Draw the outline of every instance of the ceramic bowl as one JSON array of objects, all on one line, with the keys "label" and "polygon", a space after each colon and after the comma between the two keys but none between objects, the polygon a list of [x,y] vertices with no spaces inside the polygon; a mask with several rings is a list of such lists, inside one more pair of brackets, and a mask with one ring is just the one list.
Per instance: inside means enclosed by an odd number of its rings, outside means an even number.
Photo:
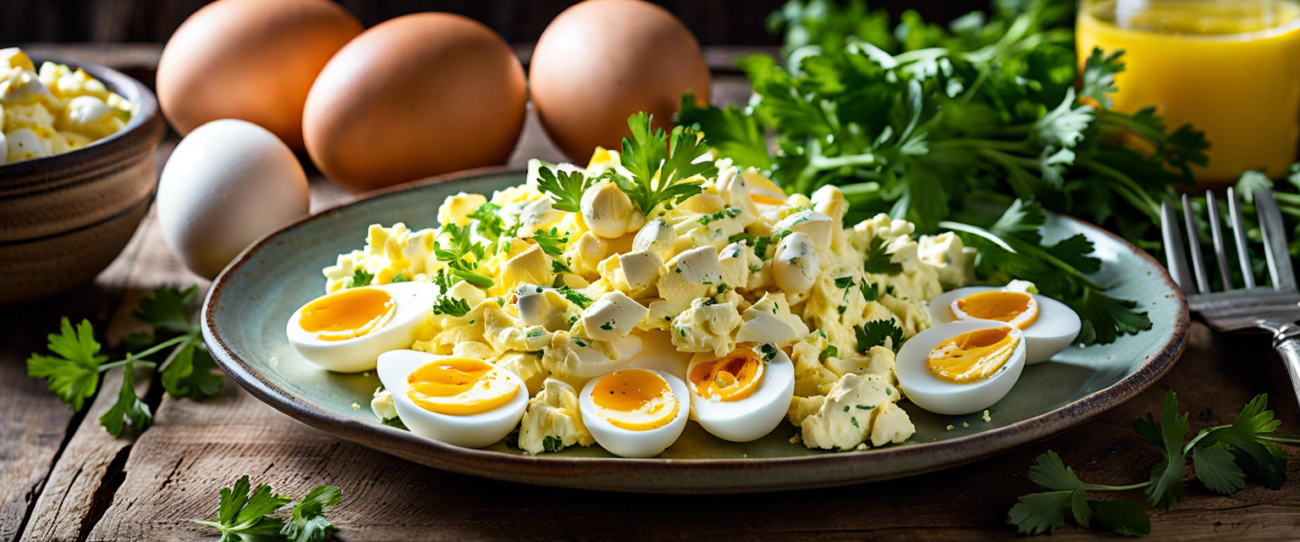
[{"label": "ceramic bowl", "polygon": [[153,196],[157,181],[155,152],[166,130],[154,93],[137,80],[111,69],[61,58],[33,58],[36,64],[49,60],[81,68],[104,83],[111,90],[139,105],[139,111],[122,131],[77,150],[48,157],[0,165],[0,259],[3,279],[0,283],[0,305],[13,305],[54,295],[91,280],[121,252],[144,217]]}]

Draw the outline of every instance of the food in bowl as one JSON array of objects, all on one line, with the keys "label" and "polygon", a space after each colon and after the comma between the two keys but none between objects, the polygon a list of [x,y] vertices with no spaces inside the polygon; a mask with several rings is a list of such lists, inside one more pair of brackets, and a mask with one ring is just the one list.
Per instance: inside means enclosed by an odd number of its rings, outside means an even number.
[{"label": "food in bowl", "polygon": [[73,69],[66,65],[48,61],[41,64],[39,71],[29,57],[19,48],[0,49],[0,140],[6,152],[0,152],[0,164],[16,162],[65,153],[85,146],[122,130],[136,112],[137,105],[108,89],[104,84],[81,69]]},{"label": "food in bowl", "polygon": [[[440,438],[424,418],[453,415],[414,392],[417,381],[441,394],[439,401],[479,405],[456,421],[494,435],[514,412],[498,410],[528,399],[518,422],[518,447],[534,454],[593,444],[622,457],[653,457],[673,445],[690,419],[720,439],[747,443],[777,431],[785,420],[799,429],[794,439],[812,449],[853,450],[905,442],[915,431],[908,412],[898,405],[912,385],[930,401],[920,406],[949,414],[1000,399],[1021,375],[1028,341],[1012,304],[985,306],[967,300],[961,321],[933,327],[928,300],[973,281],[975,252],[953,233],[915,237],[913,224],[883,214],[847,228],[842,222],[849,205],[838,188],[827,186],[810,196],[788,195],[761,174],[715,158],[691,129],[654,132],[643,113],[629,122],[632,133],[620,152],[598,148],[587,167],[531,162],[525,184],[486,195],[460,193],[447,198],[437,210],[440,228],[412,230],[402,224],[370,226],[365,248],[341,255],[324,271],[326,295],[304,309],[334,298],[411,282],[432,285],[437,291],[408,348],[376,355],[357,353],[350,371],[378,370],[382,383],[371,404],[382,420],[417,418],[416,433],[455,444],[459,437]],[[906,379],[900,350],[927,333],[935,339],[910,368],[946,386]],[[475,391],[490,371],[507,371],[524,384]],[[340,313],[336,319],[367,326],[389,310]],[[300,354],[326,369],[339,360]],[[439,375],[436,387],[417,372]],[[338,339],[341,346],[364,337]],[[481,428],[469,416],[484,416]]]}]

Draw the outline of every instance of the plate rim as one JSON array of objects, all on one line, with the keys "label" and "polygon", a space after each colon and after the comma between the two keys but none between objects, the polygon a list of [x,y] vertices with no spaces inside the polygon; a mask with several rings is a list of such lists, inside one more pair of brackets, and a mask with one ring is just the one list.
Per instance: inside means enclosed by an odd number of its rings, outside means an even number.
[{"label": "plate rim", "polygon": [[[1154,265],[1170,290],[1176,293],[1178,309],[1171,337],[1136,371],[1116,383],[1060,407],[1016,423],[949,440],[893,446],[861,452],[831,453],[796,457],[720,459],[552,457],[508,454],[487,450],[463,448],[420,437],[408,431],[345,416],[315,406],[268,381],[229,348],[217,330],[214,307],[223,301],[228,279],[277,236],[366,200],[391,196],[432,185],[509,174],[525,174],[526,170],[497,166],[456,172],[361,194],[290,223],[256,241],[239,254],[214,280],[204,299],[200,318],[203,337],[216,363],[241,386],[260,401],[309,426],[348,441],[429,466],[461,473],[523,483],[586,489],[662,493],[733,493],[827,487],[901,478],[957,467],[1022,448],[1091,420],[1131,400],[1166,374],[1185,350],[1190,324],[1190,313],[1182,291],[1155,258],[1110,231],[1069,215],[1056,215],[1098,231]],[[753,472],[792,467],[814,467],[850,472],[856,463],[912,459],[915,466],[883,473],[860,473],[841,478],[765,483],[761,481],[728,485],[683,486],[653,482],[615,486],[583,482],[590,475],[618,476],[620,472],[635,470],[640,478],[690,480],[692,475]]]}]

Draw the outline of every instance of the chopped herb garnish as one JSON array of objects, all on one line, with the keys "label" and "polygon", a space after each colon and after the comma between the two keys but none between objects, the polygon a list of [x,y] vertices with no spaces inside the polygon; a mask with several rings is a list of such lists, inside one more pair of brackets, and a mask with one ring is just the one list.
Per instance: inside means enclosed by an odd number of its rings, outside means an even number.
[{"label": "chopped herb garnish", "polygon": [[864,263],[864,271],[869,274],[874,274],[897,275],[903,271],[902,264],[892,261],[892,254],[885,252],[884,239],[880,237],[874,237],[870,243]]},{"label": "chopped herb garnish", "polygon": [[352,288],[370,285],[374,278],[372,273],[367,272],[363,269],[359,268],[355,270],[353,275],[347,279],[346,288]]},{"label": "chopped herb garnish", "polygon": [[437,297],[432,308],[433,314],[438,315],[444,314],[456,317],[462,317],[472,310],[468,302],[464,299],[445,295]]}]

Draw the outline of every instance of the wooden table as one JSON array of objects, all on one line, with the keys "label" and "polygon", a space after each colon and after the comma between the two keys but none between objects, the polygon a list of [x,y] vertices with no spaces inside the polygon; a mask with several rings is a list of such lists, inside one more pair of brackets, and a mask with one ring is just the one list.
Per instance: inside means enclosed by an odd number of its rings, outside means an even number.
[{"label": "wooden table", "polygon": [[[0,312],[0,540],[194,539],[214,534],[189,520],[213,516],[219,491],[243,475],[299,497],[318,484],[339,485],[344,499],[329,512],[341,540],[460,540],[538,538],[597,539],[842,539],[941,540],[1016,536],[1003,519],[1018,495],[1037,490],[1024,476],[1034,456],[1052,448],[1087,481],[1115,484],[1144,480],[1160,456],[1130,428],[1132,420],[1157,410],[1166,390],[1178,390],[1183,409],[1191,412],[1192,429],[1229,422],[1252,395],[1267,392],[1284,423],[1282,431],[1300,433],[1300,414],[1281,365],[1261,337],[1221,336],[1195,323],[1187,353],[1168,375],[1129,404],[1045,442],[967,466],[897,481],[819,490],[732,496],[686,496],[617,494],[527,486],[443,472],[391,457],[313,430],[262,404],[229,380],[218,395],[205,401],[174,400],[138,377],[139,391],[156,410],[155,425],[137,436],[111,438],[97,420],[113,402],[113,394],[100,393],[82,414],[74,414],[37,380],[25,376],[24,358],[44,347],[46,333],[57,329],[59,317],[88,318],[113,342],[141,327],[130,314],[140,298],[159,285],[208,284],[185,270],[164,245],[152,213],[120,257],[90,285],[19,310]],[[1193,482],[1174,512],[1152,512],[1152,534],[1157,539],[1300,539],[1300,454],[1292,449],[1288,485],[1278,492],[1251,485],[1231,498],[1212,494]],[[132,73],[149,74],[157,46],[85,51],[108,63],[126,63]],[[531,116],[511,164],[522,165],[526,158],[560,159]],[[319,176],[312,181],[313,210],[351,197]],[[743,100],[747,91],[743,78],[719,75],[714,97]],[[1057,539],[1089,539],[1100,533],[1066,526]],[[122,373],[109,371],[100,389],[118,389]],[[160,168],[176,142],[170,139],[158,152]],[[731,52],[710,51],[711,58],[727,57]]]}]

